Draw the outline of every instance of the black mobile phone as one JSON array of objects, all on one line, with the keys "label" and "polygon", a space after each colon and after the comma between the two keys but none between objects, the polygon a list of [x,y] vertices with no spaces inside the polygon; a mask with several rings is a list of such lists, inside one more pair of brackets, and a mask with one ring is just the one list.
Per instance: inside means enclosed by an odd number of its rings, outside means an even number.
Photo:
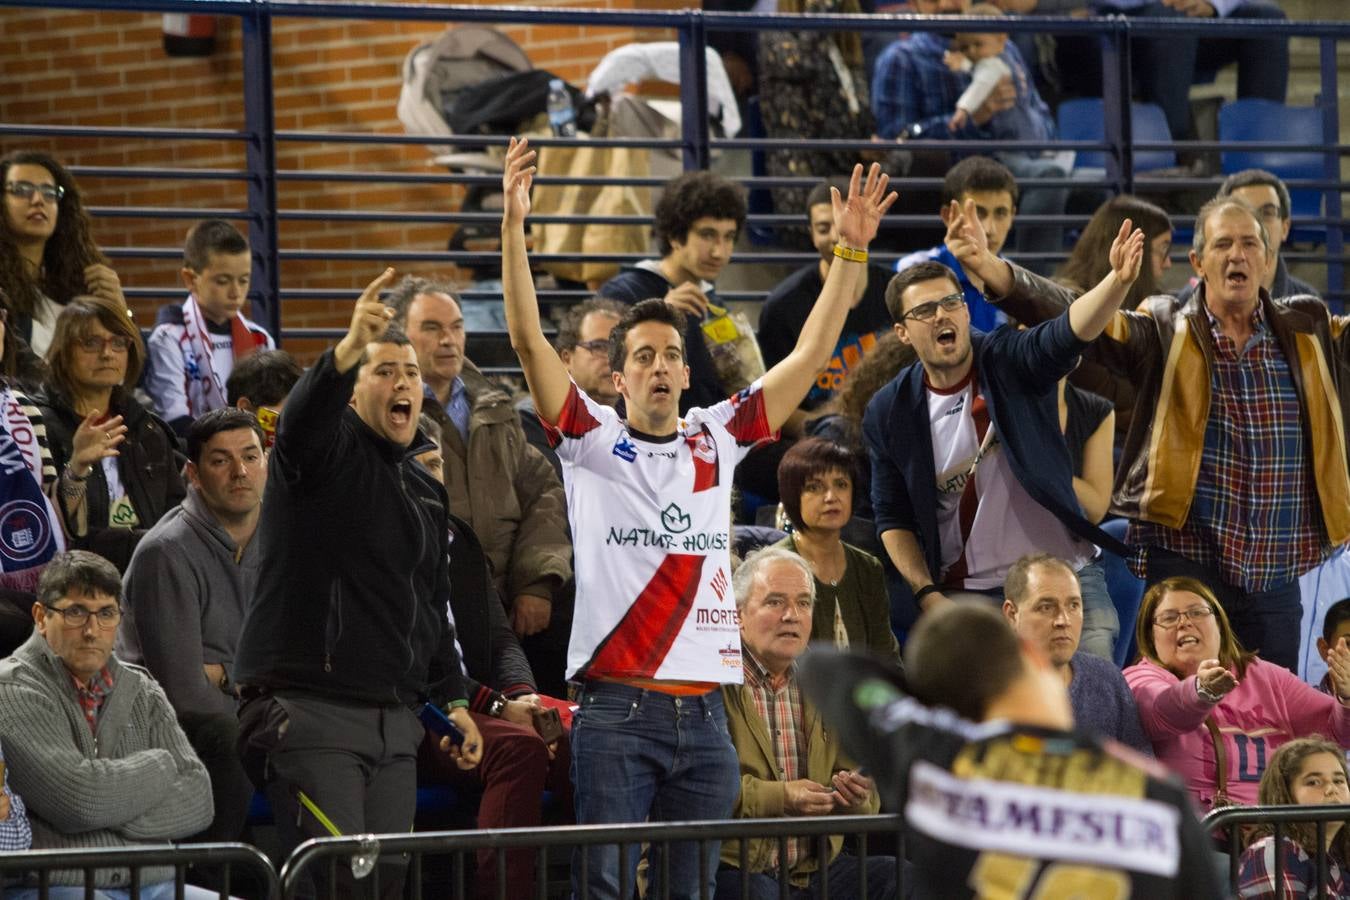
[{"label": "black mobile phone", "polygon": [[430,702],[423,704],[419,712],[419,718],[427,730],[440,737],[448,737],[452,745],[462,746],[465,736],[458,726],[440,709]]}]

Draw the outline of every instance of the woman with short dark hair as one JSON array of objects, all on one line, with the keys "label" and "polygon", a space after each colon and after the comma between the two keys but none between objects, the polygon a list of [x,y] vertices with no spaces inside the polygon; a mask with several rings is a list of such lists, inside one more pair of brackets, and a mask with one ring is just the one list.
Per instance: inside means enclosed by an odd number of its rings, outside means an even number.
[{"label": "woman with short dark hair", "polygon": [[797,552],[809,562],[815,575],[816,591],[811,639],[829,641],[841,648],[863,648],[898,659],[900,647],[890,626],[889,605],[880,562],[873,556],[842,541],[841,531],[852,515],[852,495],[856,467],[853,453],[843,446],[821,438],[810,438],[800,441],[784,454],[777,473],[782,506],[794,530],[776,546]]}]

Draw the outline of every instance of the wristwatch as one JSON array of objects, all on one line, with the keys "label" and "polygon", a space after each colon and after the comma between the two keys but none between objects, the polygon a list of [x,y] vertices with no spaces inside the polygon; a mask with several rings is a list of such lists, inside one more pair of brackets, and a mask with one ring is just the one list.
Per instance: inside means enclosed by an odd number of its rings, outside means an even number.
[{"label": "wristwatch", "polygon": [[501,718],[507,703],[507,699],[504,695],[498,694],[492,699],[487,708],[487,715],[494,718]]},{"label": "wristwatch", "polygon": [[1223,698],[1223,694],[1218,694],[1210,690],[1201,684],[1197,678],[1196,683],[1196,690],[1199,697],[1213,704],[1219,703]]}]

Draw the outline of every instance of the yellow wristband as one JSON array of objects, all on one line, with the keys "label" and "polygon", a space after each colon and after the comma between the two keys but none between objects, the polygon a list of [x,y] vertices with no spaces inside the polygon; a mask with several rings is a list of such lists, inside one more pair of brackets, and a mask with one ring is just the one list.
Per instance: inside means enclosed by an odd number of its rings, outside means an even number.
[{"label": "yellow wristband", "polygon": [[868,252],[864,249],[855,249],[836,244],[833,250],[834,255],[845,260],[860,263],[866,263],[868,259]]}]

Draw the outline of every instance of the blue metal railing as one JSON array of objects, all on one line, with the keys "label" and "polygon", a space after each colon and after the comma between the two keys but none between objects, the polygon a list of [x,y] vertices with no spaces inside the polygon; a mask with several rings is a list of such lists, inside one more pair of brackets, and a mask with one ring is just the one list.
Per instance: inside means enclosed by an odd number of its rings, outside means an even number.
[{"label": "blue metal railing", "polygon": [[[1104,141],[1055,143],[1055,148],[1104,151],[1107,162],[1106,186],[1114,190],[1212,188],[1213,180],[1135,178],[1132,163],[1134,152],[1169,147],[1202,151],[1243,149],[1312,151],[1322,154],[1324,178],[1290,182],[1290,187],[1324,191],[1324,216],[1295,223],[1326,226],[1326,254],[1290,254],[1290,258],[1326,259],[1330,296],[1341,296],[1345,255],[1340,157],[1350,150],[1339,143],[1336,43],[1350,37],[1350,23],[1306,21],[1019,17],[993,19],[948,16],[798,15],[680,11],[632,11],[295,0],[8,0],[6,6],[225,15],[241,20],[244,124],[243,130],[139,128],[0,123],[0,135],[79,138],[108,138],[240,142],[244,149],[244,169],[74,166],[76,176],[242,181],[246,187],[246,209],[211,210],[152,207],[92,207],[95,215],[157,219],[196,218],[213,214],[247,221],[254,252],[253,299],[255,314],[281,337],[280,270],[286,260],[485,262],[483,252],[296,250],[281,247],[280,230],[283,222],[321,218],[354,221],[481,223],[493,221],[491,214],[278,209],[278,184],[301,182],[370,182],[416,184],[494,184],[496,175],[278,170],[278,143],[499,146],[506,136],[427,136],[276,130],[273,103],[272,25],[277,19],[306,18],[501,24],[552,24],[666,29],[677,33],[681,57],[682,132],[679,141],[539,139],[538,144],[680,148],[685,168],[704,167],[718,150],[829,149],[876,149],[871,141],[715,139],[709,131],[704,56],[708,33],[721,30],[982,31],[1094,34],[1102,38],[1104,85]],[[1176,35],[1313,37],[1319,42],[1323,139],[1320,145],[1248,143],[1182,142],[1172,145],[1133,143],[1129,115],[1130,37]],[[1048,146],[1032,142],[911,141],[905,147],[915,150],[1033,150]],[[114,258],[178,258],[181,248],[125,247],[107,249]],[[538,178],[539,183],[661,184],[661,179],[614,176],[594,179]],[[737,254],[738,263],[798,263],[815,258],[810,254]],[[752,188],[814,184],[815,178],[742,178]],[[1080,185],[1070,179],[1029,179],[1023,187]],[[935,187],[937,179],[897,179],[902,189]],[[751,224],[787,224],[797,216],[752,217]],[[137,289],[131,296],[178,296],[174,290]],[[596,219],[562,216],[563,221],[623,222],[623,217]],[[1060,224],[1058,217],[1024,218],[1027,223]],[[889,227],[930,218],[890,217]],[[539,261],[576,259],[580,256],[559,254]],[[627,261],[629,256],[585,257]]]}]

